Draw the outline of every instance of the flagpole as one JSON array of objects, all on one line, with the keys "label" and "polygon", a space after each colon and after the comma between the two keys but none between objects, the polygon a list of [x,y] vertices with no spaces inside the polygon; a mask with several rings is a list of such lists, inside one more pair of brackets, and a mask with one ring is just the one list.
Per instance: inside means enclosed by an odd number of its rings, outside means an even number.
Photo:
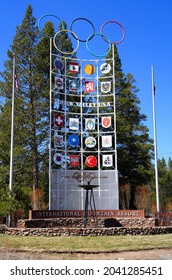
[{"label": "flagpole", "polygon": [[13,185],[13,158],[14,142],[14,102],[15,86],[15,54],[13,54],[13,76],[12,93],[12,107],[11,124],[11,144],[10,161],[10,176],[9,185],[10,193],[11,193]]},{"label": "flagpole", "polygon": [[49,210],[51,210],[51,195],[52,197],[51,190],[51,177],[52,179],[51,173],[52,165],[51,167],[52,163],[52,156],[51,152],[52,154],[51,148],[52,142],[51,144],[52,140],[52,134],[51,136],[52,130],[51,132],[52,128],[52,38],[50,38],[50,51],[49,49],[50,53],[49,52],[50,60],[50,90],[49,88],[50,94],[50,99],[49,116]]},{"label": "flagpole", "polygon": [[[15,54],[13,54],[13,68],[12,85],[12,105],[11,114],[11,141],[10,158],[10,168],[9,185],[9,189],[10,193],[9,195],[11,198],[11,194],[13,186],[13,159],[14,141],[14,105],[15,87]],[[7,224],[8,222],[8,226],[11,226],[11,214],[9,209],[8,219]]]},{"label": "flagpole", "polygon": [[154,138],[154,149],[155,165],[155,176],[156,192],[156,211],[158,212],[160,211],[159,200],[159,187],[158,176],[158,172],[157,155],[157,144],[156,127],[156,121],[155,104],[155,90],[154,75],[154,68],[152,65],[151,69],[152,75],[152,97],[153,113],[153,122]]}]

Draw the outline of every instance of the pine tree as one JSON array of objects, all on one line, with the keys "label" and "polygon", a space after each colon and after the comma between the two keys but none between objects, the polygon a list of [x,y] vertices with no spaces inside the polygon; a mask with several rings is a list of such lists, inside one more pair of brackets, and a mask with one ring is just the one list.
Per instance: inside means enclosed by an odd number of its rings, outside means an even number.
[{"label": "pine tree", "polygon": [[[137,95],[138,90],[135,85],[135,80],[131,74],[124,75],[121,67],[122,67],[121,61],[119,57],[117,48],[118,47],[114,46],[115,72],[115,83],[116,105],[116,112],[117,134],[117,157],[119,177],[119,187],[121,188],[127,184],[131,185],[130,186],[129,203],[129,208],[131,209],[135,208],[135,187],[143,184],[147,184],[151,178],[152,174],[151,168],[152,146],[152,140],[149,138],[148,129],[144,124],[146,120],[146,116],[140,113],[140,106],[139,108],[140,101]],[[112,51],[108,56],[112,56]]]},{"label": "pine tree", "polygon": [[117,97],[117,130],[118,152],[119,162],[118,160],[118,165],[121,177],[121,182],[126,182],[126,180],[131,184],[135,185],[139,184],[146,183],[150,180],[151,154],[152,145],[148,133],[148,129],[143,123],[146,119],[145,115],[140,113],[139,105],[140,101],[136,95],[136,89],[134,85],[134,80],[131,74],[129,74],[125,77],[125,81],[122,89]]},{"label": "pine tree", "polygon": [[[48,201],[48,171],[49,166],[48,157],[49,131],[49,110],[50,106],[49,101],[50,49],[50,40],[42,36],[38,30],[35,19],[32,14],[32,6],[28,5],[22,24],[16,28],[16,33],[10,49],[7,53],[9,59],[4,63],[5,69],[1,74],[2,79],[0,82],[0,95],[5,98],[5,105],[1,107],[0,124],[0,150],[2,151],[0,155],[0,177],[1,187],[8,189],[9,185],[10,142],[11,132],[11,109],[13,57],[15,53],[15,65],[19,88],[15,90],[15,106],[14,129],[14,159],[13,192],[15,192],[15,198],[18,203],[18,207],[22,208],[27,215],[32,203],[34,209],[40,204],[35,200],[37,195],[40,197],[41,190],[44,190],[46,202]],[[44,27],[45,34],[52,36],[55,34],[54,27],[51,22],[47,22]],[[71,50],[71,43],[69,39],[67,45],[65,42],[65,48]],[[30,193],[33,189],[32,198],[30,202]],[[60,47],[64,48],[63,43],[63,39]],[[63,28],[60,23],[59,29]]]},{"label": "pine tree", "polygon": [[159,192],[160,208],[161,211],[168,211],[169,206],[167,205],[172,203],[172,163],[171,158],[168,159],[168,163],[167,164],[165,158],[162,157],[162,159],[159,159],[158,162],[158,179],[159,185],[158,183],[159,188]]},{"label": "pine tree", "polygon": [[[39,170],[41,163],[41,151],[44,145],[45,134],[48,116],[47,107],[48,93],[47,88],[48,82],[45,78],[44,72],[38,71],[37,60],[37,47],[39,36],[38,28],[35,26],[36,20],[32,15],[32,9],[30,5],[28,5],[25,16],[22,22],[21,26],[17,27],[15,36],[11,48],[8,52],[9,60],[5,62],[5,71],[1,74],[4,80],[1,84],[1,94],[6,97],[6,107],[10,108],[11,99],[12,69],[12,57],[15,52],[16,62],[15,66],[18,79],[19,87],[18,91],[15,89],[15,99],[14,140],[14,188],[21,198],[21,191],[22,187],[36,190],[39,186]],[[15,171],[19,169],[19,173]]]}]

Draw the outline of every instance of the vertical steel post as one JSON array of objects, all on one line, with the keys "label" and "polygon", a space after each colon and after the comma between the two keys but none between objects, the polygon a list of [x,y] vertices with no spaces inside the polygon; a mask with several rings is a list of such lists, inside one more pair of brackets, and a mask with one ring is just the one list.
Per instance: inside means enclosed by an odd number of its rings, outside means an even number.
[{"label": "vertical steel post", "polygon": [[[9,182],[9,186],[10,196],[11,198],[11,194],[13,186],[13,169],[14,147],[14,107],[15,89],[15,54],[13,54],[13,72],[12,89],[12,99],[11,120],[11,141],[10,158],[10,169]],[[9,211],[8,216],[8,220],[7,222],[9,227],[11,224],[11,214]]]},{"label": "vertical steel post", "polygon": [[112,57],[113,73],[113,91],[114,95],[113,96],[114,100],[113,98],[114,104],[114,128],[115,144],[115,168],[117,184],[118,190],[117,189],[118,195],[118,210],[119,208],[119,189],[118,174],[118,170],[117,153],[117,136],[116,119],[116,89],[115,72],[115,62],[114,51],[115,53],[114,47],[114,43],[111,43],[112,49]]},{"label": "vertical steel post", "polygon": [[50,96],[49,101],[50,99],[49,110],[49,210],[51,210],[51,168],[52,162],[51,147],[52,137],[51,133],[52,127],[52,107],[51,109],[52,105],[52,38],[50,38],[50,59],[49,57],[50,61]]},{"label": "vertical steel post", "polygon": [[15,54],[13,54],[13,76],[12,93],[12,105],[11,126],[11,143],[10,160],[10,175],[9,186],[10,192],[12,191],[13,183],[13,158],[14,142],[14,106],[15,84]]},{"label": "vertical steel post", "polygon": [[156,209],[158,213],[160,211],[159,200],[159,189],[158,176],[158,172],[157,155],[157,144],[156,127],[156,120],[155,103],[155,91],[154,74],[154,68],[152,65],[151,69],[152,75],[152,97],[153,113],[153,122],[154,138],[154,148],[155,164],[155,176],[156,192]]}]

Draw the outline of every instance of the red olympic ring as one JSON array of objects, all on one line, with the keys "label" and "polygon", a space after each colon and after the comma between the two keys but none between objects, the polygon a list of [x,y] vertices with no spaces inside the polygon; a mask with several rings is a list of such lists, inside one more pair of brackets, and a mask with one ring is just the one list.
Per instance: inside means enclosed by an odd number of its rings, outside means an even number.
[{"label": "red olympic ring", "polygon": [[[118,44],[122,42],[124,40],[125,36],[125,30],[123,26],[118,22],[114,20],[111,20],[107,21],[102,25],[100,29],[100,33],[103,34],[103,29],[106,24],[110,23],[114,23],[120,26],[122,30],[122,36],[121,40],[120,40],[116,42],[109,42],[112,44]],[[108,42],[106,38],[103,36],[103,39],[107,42]]]}]

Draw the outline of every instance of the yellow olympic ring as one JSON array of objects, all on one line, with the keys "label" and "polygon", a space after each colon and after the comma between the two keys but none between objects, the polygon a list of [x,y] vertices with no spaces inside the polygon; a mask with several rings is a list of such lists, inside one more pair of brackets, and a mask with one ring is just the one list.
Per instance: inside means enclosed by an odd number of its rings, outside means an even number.
[{"label": "yellow olympic ring", "polygon": [[[65,55],[69,55],[74,53],[78,50],[79,46],[80,43],[78,38],[76,34],[72,31],[70,30],[65,29],[58,31],[54,36],[53,40],[55,48],[61,53]],[[56,44],[56,36],[60,34],[61,33],[63,32],[68,32],[72,34],[76,39],[77,41],[77,47],[71,52],[65,52],[59,49]]]}]

